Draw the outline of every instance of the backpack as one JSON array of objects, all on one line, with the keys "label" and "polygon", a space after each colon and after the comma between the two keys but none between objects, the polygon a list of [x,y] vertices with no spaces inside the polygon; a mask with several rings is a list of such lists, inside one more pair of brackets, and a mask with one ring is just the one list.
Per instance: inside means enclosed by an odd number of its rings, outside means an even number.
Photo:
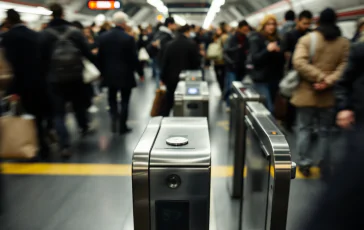
[{"label": "backpack", "polygon": [[84,67],[83,62],[83,56],[81,52],[69,38],[72,33],[77,30],[70,27],[69,26],[64,33],[61,33],[56,30],[52,29],[48,29],[46,30],[58,38],[56,42],[55,42],[53,51],[51,57],[51,63],[50,67],[51,69],[51,74],[50,83],[69,83],[83,80],[83,71]]}]

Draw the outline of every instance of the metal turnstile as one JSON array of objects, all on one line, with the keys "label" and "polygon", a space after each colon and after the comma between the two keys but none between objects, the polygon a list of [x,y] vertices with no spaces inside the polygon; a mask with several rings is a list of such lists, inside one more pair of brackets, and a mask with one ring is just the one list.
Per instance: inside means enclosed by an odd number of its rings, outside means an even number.
[{"label": "metal turnstile", "polygon": [[174,105],[174,117],[209,117],[209,91],[207,82],[199,81],[201,82],[192,82],[180,81],[175,92]]},{"label": "metal turnstile", "polygon": [[229,143],[229,147],[228,160],[229,164],[233,165],[233,176],[231,180],[228,180],[228,187],[230,194],[233,198],[240,198],[242,194],[243,184],[243,178],[245,159],[246,137],[246,125],[244,121],[245,120],[246,110],[245,108],[248,101],[261,101],[264,99],[253,89],[252,85],[247,85],[237,81],[232,83],[231,105],[230,120]]},{"label": "metal turnstile", "polygon": [[284,135],[276,125],[269,111],[260,102],[247,102],[246,110],[247,110],[246,120],[247,126],[247,137],[249,141],[247,145],[245,166],[246,168],[246,178],[244,181],[244,192],[241,201],[241,208],[240,229],[245,230],[255,229],[264,230],[285,230],[286,226],[290,188],[291,179],[295,178],[296,166],[291,160],[290,148]]},{"label": "metal turnstile", "polygon": [[181,81],[203,81],[203,74],[201,70],[185,70],[180,73],[179,77]]},{"label": "metal turnstile", "polygon": [[165,118],[157,117],[151,119],[138,144],[134,151],[132,167],[133,206],[134,218],[134,230],[209,230],[210,201],[211,171],[211,153],[207,118]]}]

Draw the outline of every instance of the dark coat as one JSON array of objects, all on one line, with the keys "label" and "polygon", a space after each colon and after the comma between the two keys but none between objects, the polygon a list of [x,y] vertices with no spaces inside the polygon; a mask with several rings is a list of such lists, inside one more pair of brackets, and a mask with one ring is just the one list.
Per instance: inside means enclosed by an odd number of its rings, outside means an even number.
[{"label": "dark coat", "polygon": [[[58,38],[46,29],[51,28],[61,33],[65,32],[68,27],[72,26],[72,24],[62,19],[53,19],[48,25],[48,27],[43,31],[42,30],[40,38],[41,44],[42,65],[42,69],[45,75],[49,75],[51,59],[52,54],[54,50],[54,45]],[[82,32],[78,30],[74,30],[74,32],[68,37],[81,52],[85,58],[89,59],[92,63],[96,64],[95,61],[95,57],[92,53],[89,45],[87,41]]]},{"label": "dark coat", "polygon": [[162,82],[168,86],[176,86],[179,80],[179,76],[182,70],[189,70],[200,69],[201,59],[199,54],[199,50],[196,48],[196,44],[194,42],[183,35],[179,35],[178,37],[173,40],[167,45],[164,53],[163,53],[161,74],[161,78]]},{"label": "dark coat", "polygon": [[243,34],[237,33],[233,35],[227,40],[227,41],[224,48],[224,58],[226,66],[228,71],[234,72],[240,76],[244,77],[245,73],[245,65],[249,48],[249,43],[248,38]]},{"label": "dark coat", "polygon": [[254,68],[251,72],[251,77],[254,82],[275,82],[279,81],[283,77],[285,60],[283,52],[270,52],[267,50],[267,46],[269,43],[269,41],[259,33],[255,33],[249,37],[249,42],[250,50],[249,50],[251,57],[251,61],[254,67]]},{"label": "dark coat", "polygon": [[[99,46],[98,56],[97,57],[100,70],[105,82],[105,85],[110,87],[123,88],[129,89],[136,86],[136,82],[134,72],[139,71],[140,72],[139,63],[137,55],[137,49],[135,39],[131,36],[126,33],[121,27],[116,27],[101,35],[98,40]],[[138,74],[142,77],[142,73]]]},{"label": "dark coat", "polygon": [[14,78],[8,89],[8,94],[16,94],[20,95],[22,104],[26,112],[36,115],[46,115],[50,114],[50,106],[45,75],[41,74],[41,60],[39,38],[39,34],[20,24],[15,26],[7,32],[3,34],[1,44],[4,48],[6,57],[13,69]]},{"label": "dark coat", "polygon": [[364,122],[364,99],[363,95],[364,89],[364,43],[358,43],[352,47],[349,57],[348,64],[345,69],[343,75],[337,83],[334,89],[336,101],[337,111],[345,110],[354,110],[356,114],[356,119],[360,119],[360,122]]}]

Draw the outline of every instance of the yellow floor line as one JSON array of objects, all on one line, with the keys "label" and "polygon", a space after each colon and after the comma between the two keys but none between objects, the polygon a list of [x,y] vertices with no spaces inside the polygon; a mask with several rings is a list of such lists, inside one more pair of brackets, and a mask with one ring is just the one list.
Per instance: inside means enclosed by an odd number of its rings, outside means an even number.
[{"label": "yellow floor line", "polygon": [[[3,174],[12,175],[53,175],[76,176],[131,176],[131,165],[121,164],[90,164],[48,163],[3,163],[1,166]],[[212,178],[220,178],[231,177],[233,174],[233,166],[212,166]],[[318,168],[311,168],[311,177],[308,178],[304,177],[297,169],[297,179],[316,179],[320,177],[320,172]],[[244,176],[246,176],[246,169],[245,171]]]}]

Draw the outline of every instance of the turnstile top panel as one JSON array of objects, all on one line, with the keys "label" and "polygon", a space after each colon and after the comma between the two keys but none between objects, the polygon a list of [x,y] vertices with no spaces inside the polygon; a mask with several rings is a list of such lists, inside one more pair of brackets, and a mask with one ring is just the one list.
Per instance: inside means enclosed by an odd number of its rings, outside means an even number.
[{"label": "turnstile top panel", "polygon": [[197,79],[201,79],[203,75],[201,70],[185,70],[181,72],[180,75],[180,79],[185,79],[187,77],[195,77]]},{"label": "turnstile top panel", "polygon": [[207,118],[177,117],[171,118],[164,118],[161,123],[160,129],[150,155],[150,165],[155,167],[158,166],[181,166],[204,167],[211,165],[211,153]]},{"label": "turnstile top panel", "polygon": [[244,98],[242,99],[248,98],[251,100],[259,100],[262,98],[260,94],[259,95],[253,87],[253,85],[242,84],[240,81],[235,81],[232,83],[232,87],[233,89],[237,94],[239,98]]},{"label": "turnstile top panel", "polygon": [[193,82],[188,82],[180,81],[175,92],[175,95],[180,95],[186,97],[192,97],[205,96],[205,97],[209,95],[208,85],[207,82],[201,82],[203,81],[197,82],[199,81]]}]

